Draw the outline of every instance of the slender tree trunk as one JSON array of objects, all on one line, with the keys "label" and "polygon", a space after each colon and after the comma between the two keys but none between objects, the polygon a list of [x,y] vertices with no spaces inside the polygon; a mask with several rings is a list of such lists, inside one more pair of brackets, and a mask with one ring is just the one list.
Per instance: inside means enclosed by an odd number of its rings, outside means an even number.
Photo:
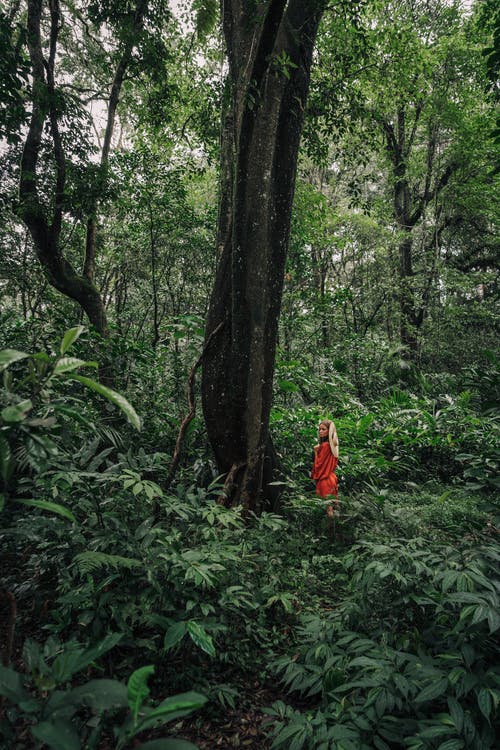
[{"label": "slender tree trunk", "polygon": [[225,0],[222,4],[223,22],[229,64],[228,93],[230,99],[222,130],[221,183],[218,230],[219,262],[208,317],[206,332],[207,338],[223,322],[222,327],[207,350],[203,368],[202,397],[207,431],[220,472],[227,473],[226,502],[241,502],[246,511],[258,511],[263,497],[272,500],[272,481],[275,456],[269,444],[268,426],[272,395],[275,349],[287,250],[299,143],[308,88],[313,46],[323,4],[316,0],[271,0],[251,5],[241,0]]},{"label": "slender tree trunk", "polygon": [[[99,292],[90,280],[78,274],[61,252],[60,243],[66,175],[66,163],[59,131],[54,75],[57,41],[60,24],[60,12],[58,0],[49,0],[51,22],[48,60],[44,59],[41,35],[42,0],[28,0],[28,42],[33,78],[33,102],[31,118],[21,160],[19,213],[32,235],[37,256],[51,285],[67,296],[79,303],[98,332],[105,337],[108,333],[106,314]],[[37,167],[44,124],[48,117],[50,127],[56,171],[56,181],[53,211],[49,221],[38,195]]]},{"label": "slender tree trunk", "polygon": [[[128,37],[124,46],[122,54],[116,68],[109,99],[106,128],[102,145],[101,158],[101,168],[104,180],[108,165],[112,138],[115,126],[117,108],[124,78],[132,56],[133,49],[137,42],[143,27],[144,19],[148,4],[148,0],[138,0],[135,11],[132,27],[128,32]],[[96,256],[97,226],[97,218],[98,202],[96,198],[87,221],[85,254],[83,274],[89,281],[94,281]]]},{"label": "slender tree trunk", "polygon": [[402,238],[399,245],[399,302],[401,343],[405,346],[411,360],[416,360],[418,353],[418,330],[426,313],[432,281],[435,271],[434,261],[429,268],[424,269],[426,277],[426,291],[419,306],[415,298],[413,262],[413,241],[415,227],[422,218],[426,207],[431,201],[435,203],[435,232],[439,232],[439,210],[437,204],[437,196],[448,183],[458,164],[451,161],[437,178],[435,171],[435,160],[438,134],[435,123],[431,120],[428,127],[426,166],[425,174],[419,197],[413,197],[408,174],[408,161],[414,142],[418,124],[424,105],[423,101],[417,104],[414,111],[412,127],[408,126],[406,109],[402,106],[398,108],[394,125],[386,120],[383,125],[388,151],[392,164],[394,183],[393,214]]}]

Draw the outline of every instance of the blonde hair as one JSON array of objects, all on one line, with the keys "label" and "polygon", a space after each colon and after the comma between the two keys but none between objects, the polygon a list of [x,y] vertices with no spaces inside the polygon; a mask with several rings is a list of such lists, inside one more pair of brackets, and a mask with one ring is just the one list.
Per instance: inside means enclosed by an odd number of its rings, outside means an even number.
[{"label": "blonde hair", "polygon": [[320,420],[319,426],[324,425],[328,428],[328,439],[332,454],[337,458],[339,457],[339,442],[337,433],[335,425],[333,421],[328,419]]}]

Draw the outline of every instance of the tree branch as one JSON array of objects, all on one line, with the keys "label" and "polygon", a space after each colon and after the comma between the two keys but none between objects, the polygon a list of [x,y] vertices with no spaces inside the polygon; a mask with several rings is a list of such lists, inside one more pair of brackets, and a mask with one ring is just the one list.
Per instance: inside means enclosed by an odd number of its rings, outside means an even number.
[{"label": "tree branch", "polygon": [[[109,156],[119,98],[126,71],[131,59],[134,46],[143,27],[144,19],[148,4],[148,0],[139,0],[137,4],[134,17],[133,26],[116,69],[110,93],[106,128],[101,150],[101,167],[106,170],[109,160]],[[96,214],[97,206],[97,200],[88,218],[83,276],[92,282],[95,272],[96,239],[97,225]]]},{"label": "tree branch", "polygon": [[187,429],[195,415],[196,409],[194,390],[196,372],[214,338],[224,325],[223,320],[211,333],[206,340],[201,353],[191,369],[188,381],[188,400],[189,412],[181,423],[171,464],[168,476],[163,487],[164,491],[168,490],[173,480],[179,464],[182,445],[184,440]]}]

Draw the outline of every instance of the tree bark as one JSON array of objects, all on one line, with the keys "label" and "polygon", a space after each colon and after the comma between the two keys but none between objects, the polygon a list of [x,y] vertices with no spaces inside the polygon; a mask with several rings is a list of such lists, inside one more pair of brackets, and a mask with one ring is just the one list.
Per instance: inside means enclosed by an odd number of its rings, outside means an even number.
[{"label": "tree bark", "polygon": [[226,491],[226,503],[241,503],[246,511],[259,512],[263,499],[273,500],[272,480],[275,457],[269,445],[268,425],[271,405],[278,318],[280,310],[298,151],[315,37],[324,4],[321,0],[268,0],[252,5],[242,0],[226,0],[221,4],[229,67],[226,93],[229,103],[223,119],[221,150],[221,178],[217,243],[220,256],[206,326],[207,341],[218,325],[224,323],[206,354],[202,378],[202,400],[207,431],[219,470],[230,478]]}]

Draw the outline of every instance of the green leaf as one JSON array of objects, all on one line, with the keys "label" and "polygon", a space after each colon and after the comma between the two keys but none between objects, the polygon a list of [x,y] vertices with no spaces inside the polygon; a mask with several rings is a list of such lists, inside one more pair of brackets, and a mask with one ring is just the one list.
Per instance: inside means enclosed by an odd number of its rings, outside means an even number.
[{"label": "green leaf", "polygon": [[61,354],[64,355],[66,352],[85,330],[84,326],[79,325],[70,329],[65,333],[63,338],[61,342],[60,349]]},{"label": "green leaf", "polygon": [[123,633],[112,633],[107,635],[104,639],[95,646],[84,651],[81,655],[76,665],[73,673],[80,671],[101,657],[105,653],[112,649],[123,639]]},{"label": "green leaf", "polygon": [[434,681],[428,685],[416,696],[415,701],[417,702],[421,702],[433,700],[438,697],[444,694],[448,687],[448,680],[445,678],[443,678],[438,680]]},{"label": "green leaf", "polygon": [[17,404],[5,407],[1,412],[1,416],[4,422],[9,423],[17,423],[23,421],[33,406],[32,401],[29,399],[22,401]]},{"label": "green leaf", "polygon": [[81,744],[75,727],[68,721],[58,719],[53,722],[49,721],[42,722],[32,727],[31,731],[34,737],[47,745],[53,750],[80,750]]},{"label": "green leaf", "polygon": [[196,0],[193,4],[193,9],[196,10],[196,22],[195,26],[197,34],[200,40],[203,40],[213,29],[217,21],[218,4],[217,0]]},{"label": "green leaf", "polygon": [[481,712],[490,724],[490,717],[492,709],[492,699],[489,690],[483,688],[479,692],[477,699],[479,708]]},{"label": "green leaf", "polygon": [[0,666],[0,695],[6,698],[16,704],[32,700],[37,705],[38,705],[25,689],[22,683],[21,675],[16,671],[1,665]]},{"label": "green leaf", "polygon": [[127,686],[117,680],[105,679],[96,679],[90,681],[83,685],[72,690],[68,695],[68,699],[80,705],[84,705],[89,706],[95,713],[101,713],[115,707],[126,707],[128,704],[128,693]]},{"label": "green leaf", "polygon": [[464,720],[464,712],[462,707],[458,701],[452,697],[448,697],[448,706],[453,722],[458,733],[461,733],[462,731]]},{"label": "green leaf", "polygon": [[171,649],[179,643],[187,632],[186,622],[182,621],[176,623],[169,627],[165,634],[164,641],[164,649],[167,651]]},{"label": "green leaf", "polygon": [[461,750],[464,746],[463,740],[457,738],[453,739],[446,740],[440,744],[437,750]]},{"label": "green leaf", "polygon": [[19,360],[29,357],[29,354],[15,350],[11,349],[0,350],[0,372],[2,371],[12,363]]},{"label": "green leaf", "polygon": [[76,519],[70,510],[60,504],[50,501],[27,499],[22,499],[16,498],[15,502],[26,506],[39,508],[59,515],[66,518],[71,521],[76,523]]},{"label": "green leaf", "polygon": [[57,362],[55,366],[53,371],[53,375],[57,375],[75,370],[79,367],[85,366],[98,367],[98,363],[94,361],[85,361],[78,358],[72,357],[61,357]]},{"label": "green leaf", "polygon": [[127,694],[128,704],[132,713],[134,726],[136,725],[139,711],[144,701],[151,692],[147,684],[148,678],[155,672],[155,668],[152,664],[140,668],[134,671],[129,678],[127,685]]},{"label": "green leaf", "polygon": [[211,656],[215,656],[215,649],[212,638],[198,622],[194,621],[189,621],[187,624],[187,631],[195,644],[204,651]]},{"label": "green leaf", "polygon": [[450,727],[446,726],[438,725],[434,725],[424,729],[419,732],[418,737],[428,739],[434,739],[450,733]]},{"label": "green leaf", "polygon": [[67,376],[82,383],[86,387],[100,394],[119,407],[125,414],[130,423],[138,430],[140,431],[141,427],[140,419],[132,406],[122,395],[111,389],[89,378],[79,375],[71,374]]},{"label": "green leaf", "polygon": [[187,741],[173,738],[169,738],[167,739],[159,739],[146,742],[135,747],[135,750],[200,750],[197,746]]},{"label": "green leaf", "polygon": [[278,385],[281,390],[285,392],[296,392],[300,389],[299,388],[296,384],[290,381],[286,380],[280,380],[279,382],[278,380]]},{"label": "green leaf", "polygon": [[490,633],[496,632],[500,627],[500,613],[496,609],[492,608],[488,608],[488,615],[487,617],[490,630]]},{"label": "green leaf", "polygon": [[201,707],[207,700],[206,696],[193,692],[189,692],[181,694],[175,695],[165,700],[157,707],[151,710],[138,724],[133,733],[136,734],[145,729],[161,725],[173,720],[181,716],[184,716]]}]

